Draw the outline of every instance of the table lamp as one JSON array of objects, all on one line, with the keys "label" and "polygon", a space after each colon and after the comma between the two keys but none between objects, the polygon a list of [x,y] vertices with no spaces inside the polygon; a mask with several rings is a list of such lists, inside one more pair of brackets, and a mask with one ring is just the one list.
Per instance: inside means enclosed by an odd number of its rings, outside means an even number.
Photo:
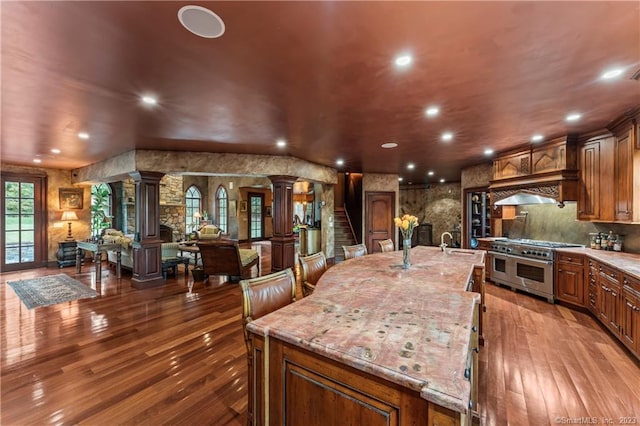
[{"label": "table lamp", "polygon": [[68,223],[68,234],[66,240],[69,241],[73,241],[74,239],[72,235],[72,221],[77,220],[79,219],[74,211],[64,211],[61,220],[63,221],[67,221]]},{"label": "table lamp", "polygon": [[195,219],[195,229],[199,229],[199,223],[201,216],[200,212],[196,211],[193,215],[193,216]]}]

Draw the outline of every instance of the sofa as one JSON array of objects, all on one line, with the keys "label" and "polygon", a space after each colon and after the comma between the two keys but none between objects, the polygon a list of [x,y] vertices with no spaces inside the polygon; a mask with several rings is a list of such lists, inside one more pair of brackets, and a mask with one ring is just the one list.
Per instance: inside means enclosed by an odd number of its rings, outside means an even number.
[{"label": "sofa", "polygon": [[[121,253],[121,266],[126,269],[133,270],[133,235],[125,235],[121,231],[113,229],[106,229],[103,234],[102,238],[105,243],[117,243],[122,246]],[[181,263],[185,265],[185,274],[189,259],[178,255],[179,247],[179,242],[166,242],[161,244],[162,272],[166,279],[168,269],[172,269],[175,275],[177,265]],[[108,263],[115,265],[117,261],[117,252],[112,250],[107,252]]]},{"label": "sofa", "polygon": [[214,225],[205,225],[198,230],[197,235],[198,240],[216,240],[221,238],[222,233],[221,229]]}]

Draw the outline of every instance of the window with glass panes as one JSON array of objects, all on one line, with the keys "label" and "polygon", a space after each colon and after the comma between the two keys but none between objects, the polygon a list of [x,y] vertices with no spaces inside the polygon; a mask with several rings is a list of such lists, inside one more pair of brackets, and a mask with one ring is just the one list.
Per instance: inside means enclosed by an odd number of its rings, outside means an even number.
[{"label": "window with glass panes", "polygon": [[201,193],[196,186],[192,185],[187,189],[185,198],[186,210],[186,216],[185,220],[186,224],[186,232],[192,232],[197,230],[198,219],[193,215],[196,213],[200,213],[201,209],[201,199],[202,201]]},{"label": "window with glass panes", "polygon": [[225,233],[227,232],[228,216],[228,197],[226,189],[221,185],[216,192],[216,210],[217,208],[216,216],[217,224],[220,229]]},{"label": "window with glass panes", "polygon": [[35,186],[32,182],[6,181],[4,191],[4,203],[5,207],[4,218],[4,251],[5,255],[4,264],[8,265],[12,264],[32,262],[35,260]]}]

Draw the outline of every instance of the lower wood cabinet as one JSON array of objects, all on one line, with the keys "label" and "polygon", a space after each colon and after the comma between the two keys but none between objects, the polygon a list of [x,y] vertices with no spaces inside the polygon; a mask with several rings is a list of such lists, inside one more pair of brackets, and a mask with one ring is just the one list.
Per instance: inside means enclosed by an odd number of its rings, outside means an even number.
[{"label": "lower wood cabinet", "polygon": [[618,337],[620,336],[621,322],[620,305],[621,307],[621,274],[616,270],[607,266],[600,264],[599,267],[598,284],[599,288],[598,301],[598,318]]},{"label": "lower wood cabinet", "polygon": [[557,300],[588,309],[601,322],[640,360],[640,280],[606,264],[579,254],[571,254],[559,252],[556,263],[555,296]]},{"label": "lower wood cabinet", "polygon": [[584,275],[584,264],[585,258],[581,255],[576,255],[558,254],[556,265],[555,297],[559,300],[581,306],[585,306]]},{"label": "lower wood cabinet", "polygon": [[588,301],[587,308],[595,315],[597,314],[598,300],[598,283],[597,279],[598,273],[598,267],[596,262],[590,259],[588,260],[587,281]]},{"label": "lower wood cabinet", "polygon": [[621,338],[624,344],[635,353],[640,354],[640,281],[624,274],[623,279],[621,314]]}]

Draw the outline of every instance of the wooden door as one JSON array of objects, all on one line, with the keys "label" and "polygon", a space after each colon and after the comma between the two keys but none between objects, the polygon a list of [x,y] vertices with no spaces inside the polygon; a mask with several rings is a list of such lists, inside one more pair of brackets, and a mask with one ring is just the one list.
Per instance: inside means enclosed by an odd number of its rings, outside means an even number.
[{"label": "wooden door", "polygon": [[621,321],[621,336],[624,344],[634,351],[638,351],[638,340],[640,337],[640,331],[638,328],[640,325],[640,298],[635,295],[632,291],[623,287]]},{"label": "wooden door", "polygon": [[393,219],[395,211],[395,192],[366,192],[365,197],[366,218],[365,223],[365,243],[369,253],[377,252],[381,251],[378,241],[389,239],[395,240],[394,235],[394,224]]},{"label": "wooden door", "polygon": [[600,177],[600,141],[595,141],[584,144],[580,149],[579,170],[580,168],[580,186],[578,204],[578,220],[589,220],[598,219],[600,215],[600,206],[599,199],[600,193],[599,189]]},{"label": "wooden door", "polygon": [[2,243],[0,247],[0,271],[11,271],[29,269],[45,266],[48,259],[46,225],[47,210],[46,197],[46,176],[32,176],[3,173],[0,206],[2,213],[0,217],[0,239]]},{"label": "wooden door", "polygon": [[248,238],[250,241],[261,240],[264,238],[264,217],[263,213],[264,209],[264,194],[260,193],[248,193],[249,204],[247,213],[248,215]]},{"label": "wooden door", "polygon": [[584,302],[583,290],[584,286],[584,275],[582,267],[574,266],[573,265],[559,264],[556,282],[556,297],[560,300],[583,306]]}]

